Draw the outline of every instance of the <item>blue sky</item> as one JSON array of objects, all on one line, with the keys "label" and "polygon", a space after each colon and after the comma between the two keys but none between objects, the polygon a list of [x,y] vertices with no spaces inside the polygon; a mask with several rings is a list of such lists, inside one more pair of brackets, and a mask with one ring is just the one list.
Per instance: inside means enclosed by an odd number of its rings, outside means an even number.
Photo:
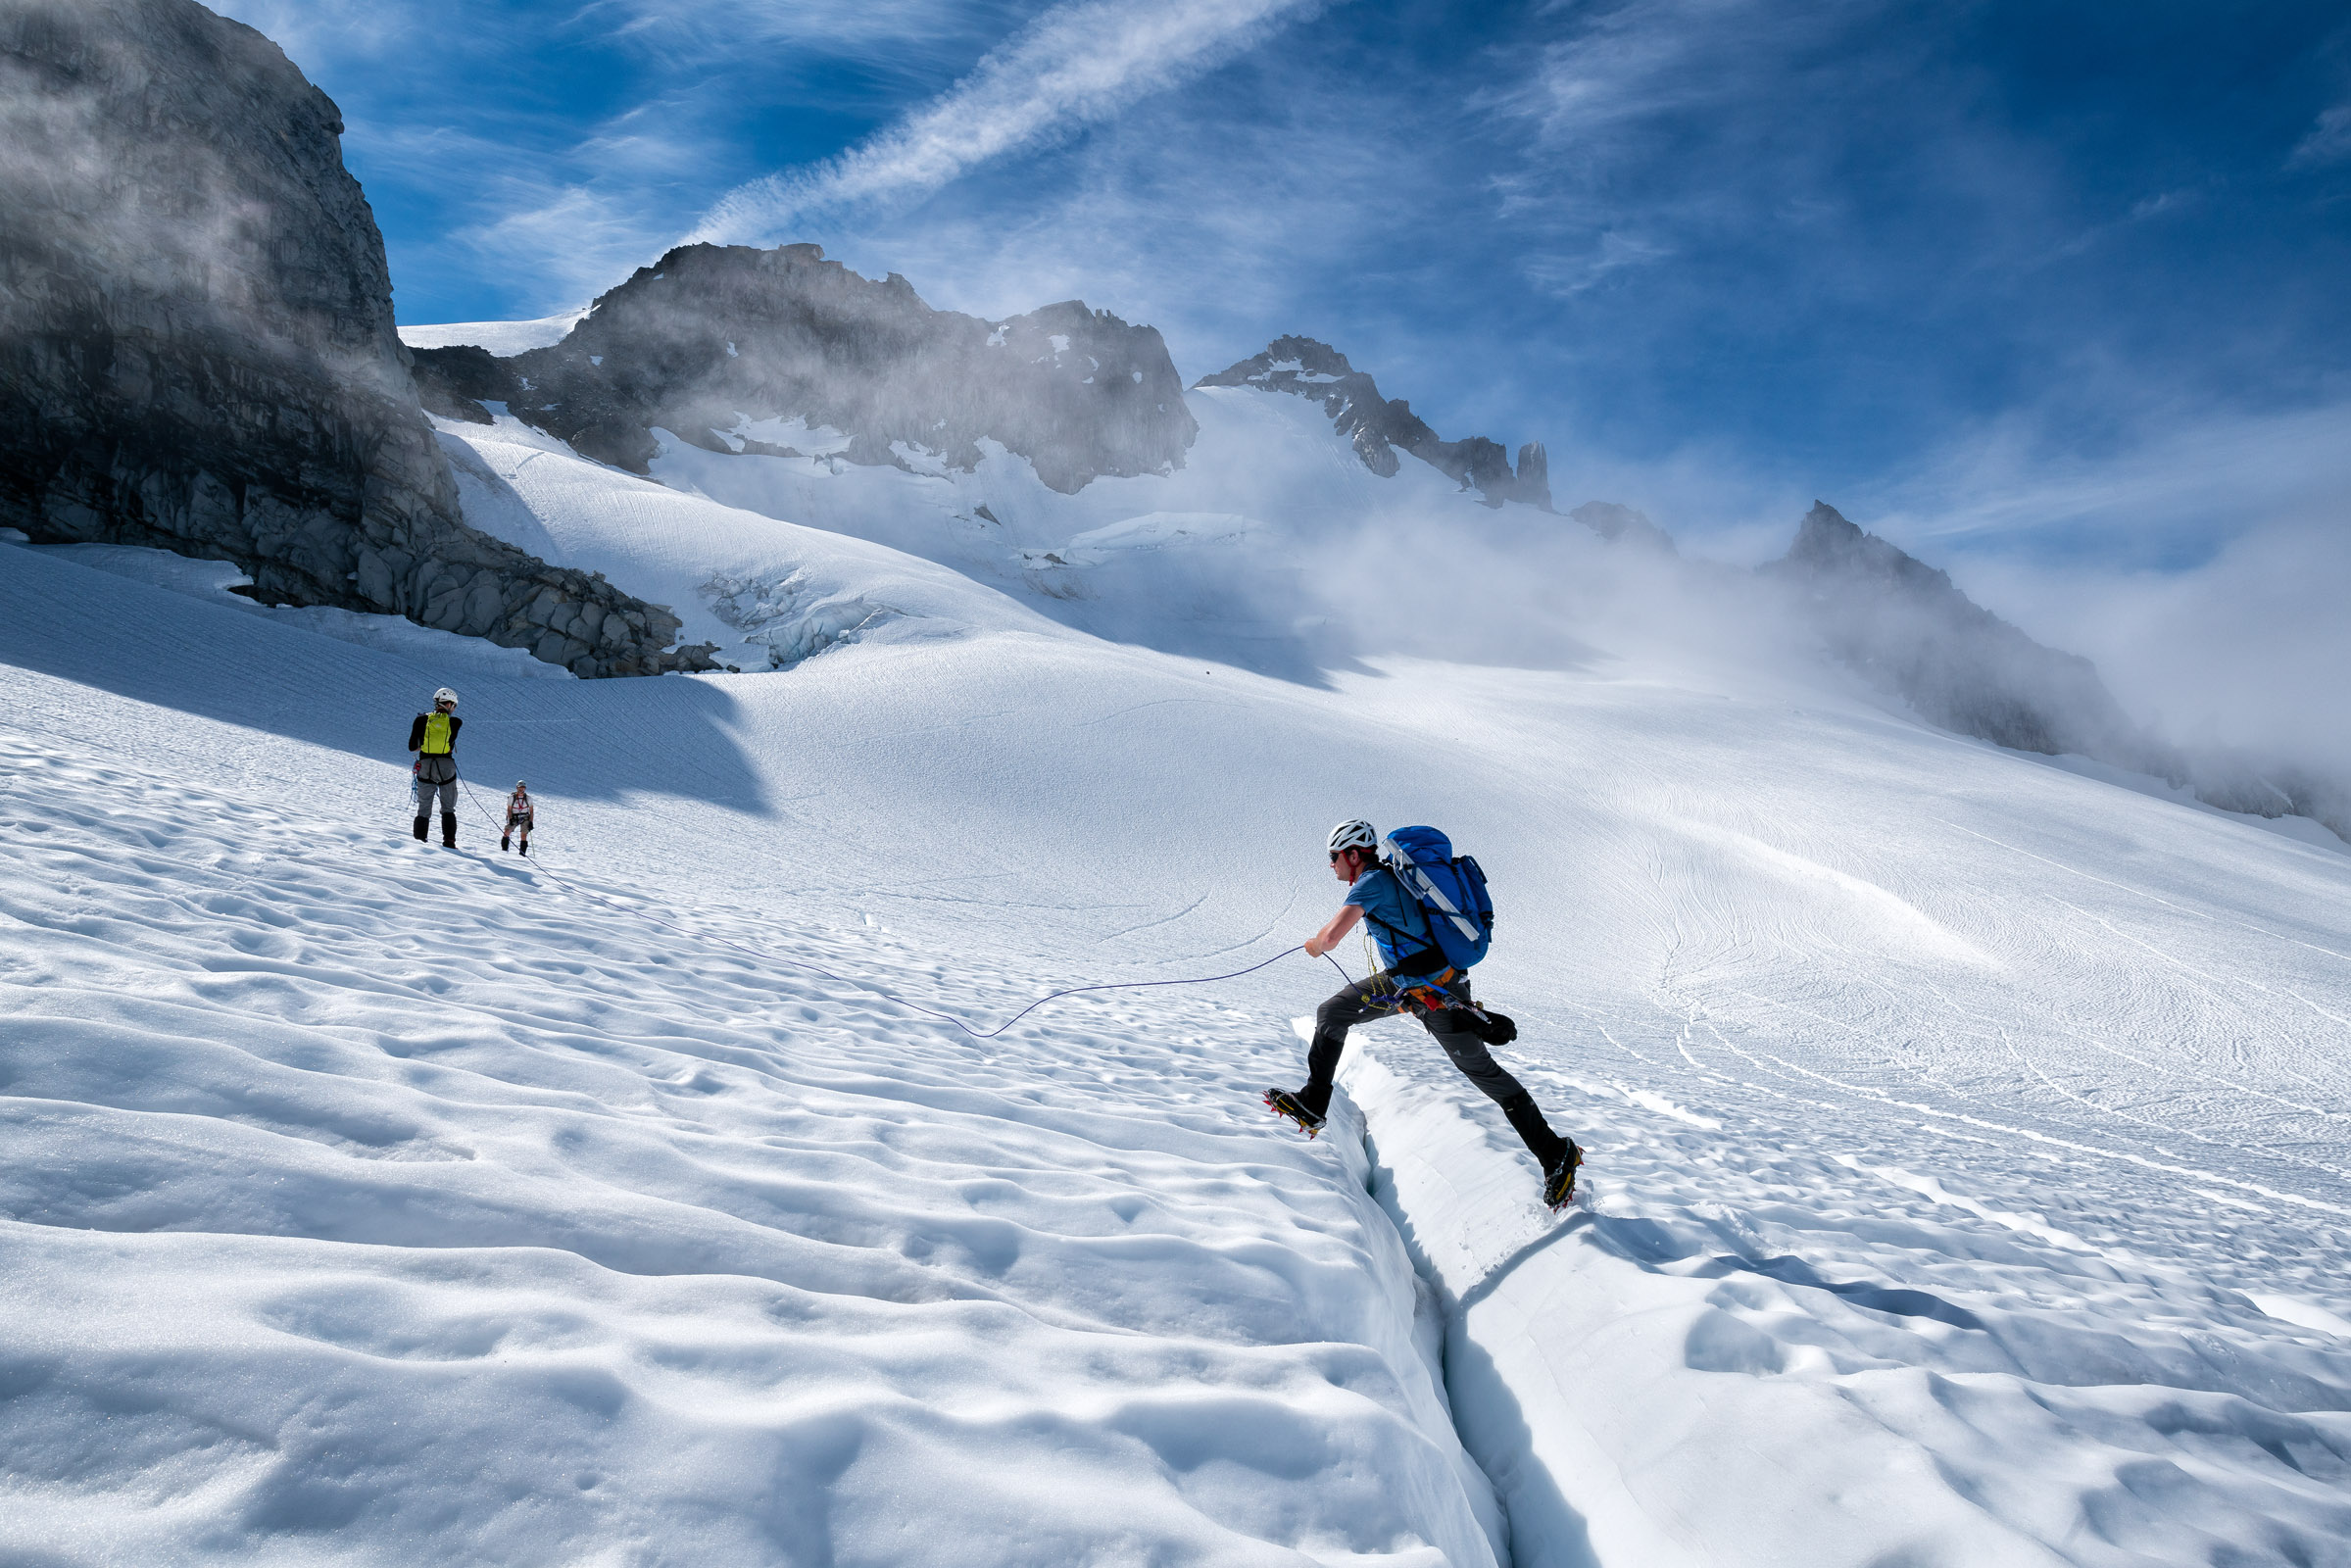
[{"label": "blue sky", "polygon": [[[810,238],[864,272],[904,271],[933,304],[1000,316],[1073,296],[1161,327],[1188,377],[1220,368],[1286,330],[1328,338],[1446,432],[1547,442],[1563,505],[1599,494],[1642,506],[1694,546],[1740,560],[1775,553],[1815,495],[1956,570],[2043,636],[2082,618],[2085,584],[2118,604],[2207,575],[2247,552],[2297,541],[2351,568],[2351,17],[2334,4],[1886,3],[1882,0],[1650,0],[1466,5],[1279,0],[1075,0],[1058,6],[905,0],[230,0],[343,105],[347,153],[384,226],[404,320],[529,317],[582,302],[689,234],[765,244]],[[2291,612],[2350,655],[2341,613],[2242,592],[2226,609],[2255,621]]]}]

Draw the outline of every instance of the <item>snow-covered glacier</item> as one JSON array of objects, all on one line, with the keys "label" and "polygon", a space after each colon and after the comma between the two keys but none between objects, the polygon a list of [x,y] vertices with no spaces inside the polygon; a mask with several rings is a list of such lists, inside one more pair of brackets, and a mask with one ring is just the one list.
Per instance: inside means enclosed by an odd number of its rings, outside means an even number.
[{"label": "snow-covered glacier", "polygon": [[[1200,520],[1247,510],[1147,475],[1115,514],[942,490],[1001,572],[793,510],[830,477],[686,449],[656,484],[598,467],[504,419],[454,440],[469,523],[673,607],[733,662],[783,647],[789,671],[582,683],[447,662],[439,638],[266,610],[127,559],[1,545],[0,863],[0,1544],[22,1562],[1069,1563],[1963,1564],[2351,1562],[2351,856],[1924,727],[1854,685],[1591,619],[1580,657],[1474,662],[1369,653],[1295,681],[1045,613],[1021,551],[1098,570],[1150,554],[1243,548]],[[1255,1091],[1298,1076],[1295,1023],[1338,979],[1298,955],[1229,984],[1073,996],[986,1034],[1049,989],[1228,973],[1280,954],[1335,905],[1321,834],[1347,815],[1441,823],[1488,868],[1502,916],[1480,991],[1521,1022],[1507,1061],[1589,1153],[1586,1197],[1553,1218],[1510,1131],[1409,1024],[1359,1034],[1332,1131],[1308,1144],[1261,1112]],[[469,813],[456,855],[407,839],[407,719],[444,679],[463,691],[461,761],[483,802],[527,777],[543,813],[528,862]],[[949,485],[885,469],[846,484]]]}]

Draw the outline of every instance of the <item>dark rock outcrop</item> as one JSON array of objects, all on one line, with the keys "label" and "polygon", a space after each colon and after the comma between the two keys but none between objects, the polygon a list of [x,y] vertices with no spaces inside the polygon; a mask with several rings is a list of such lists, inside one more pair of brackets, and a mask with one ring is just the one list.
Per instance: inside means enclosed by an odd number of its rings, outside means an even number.
[{"label": "dark rock outcrop", "polygon": [[41,542],[111,541],[234,562],[252,576],[257,600],[398,613],[441,629],[488,637],[591,676],[710,667],[705,652],[665,652],[680,622],[592,575],[553,566],[464,524],[450,468],[421,411],[394,326],[384,250],[368,205],[339,158],[340,113],[265,36],[187,0],[0,0],[0,520]]},{"label": "dark rock outcrop", "polygon": [[1518,450],[1516,469],[1516,497],[1543,510],[1551,510],[1551,495],[1548,478],[1547,448],[1541,442],[1522,443]]},{"label": "dark rock outcrop", "polygon": [[1369,469],[1385,478],[1398,472],[1397,448],[1429,464],[1495,508],[1513,499],[1550,511],[1546,453],[1539,443],[1521,446],[1519,468],[1514,472],[1507,449],[1484,436],[1445,442],[1403,401],[1383,399],[1371,374],[1353,369],[1344,354],[1319,341],[1294,336],[1275,339],[1262,353],[1196,381],[1196,387],[1249,387],[1302,396],[1318,402]]},{"label": "dark rock outcrop", "polygon": [[1766,575],[1792,586],[1831,653],[1884,690],[1899,695],[1933,724],[2025,752],[2083,755],[2141,771],[2180,777],[2179,758],[2138,731],[2111,697],[2089,661],[2045,647],[1968,599],[1946,575],[1849,521],[1825,503],[1816,502],[1785,558],[1762,568]]},{"label": "dark rock outcrop", "polygon": [[605,295],[561,344],[498,362],[474,348],[418,353],[419,382],[438,411],[468,418],[493,400],[590,457],[643,474],[657,450],[654,426],[713,451],[761,451],[758,444],[720,436],[746,420],[800,418],[846,434],[848,462],[907,466],[909,455],[966,470],[980,463],[984,438],[1029,460],[1048,487],[1071,494],[1097,476],[1164,472],[1180,466],[1198,431],[1160,333],[1070,300],[996,323],[927,306],[899,273],[875,282],[827,260],[812,243],[766,250],[698,244],[678,248]]},{"label": "dark rock outcrop", "polygon": [[1649,548],[1666,555],[1679,555],[1671,536],[1638,510],[1618,503],[1590,501],[1576,507],[1567,514],[1612,543],[1624,542]]}]

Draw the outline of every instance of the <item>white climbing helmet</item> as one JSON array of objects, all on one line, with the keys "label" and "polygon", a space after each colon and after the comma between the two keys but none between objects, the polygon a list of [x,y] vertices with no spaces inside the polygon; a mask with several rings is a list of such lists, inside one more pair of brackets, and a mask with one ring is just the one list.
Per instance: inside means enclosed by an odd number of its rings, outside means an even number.
[{"label": "white climbing helmet", "polygon": [[435,691],[433,701],[436,705],[445,702],[453,706],[457,705],[459,701],[458,694],[451,688],[444,686]]},{"label": "white climbing helmet", "polygon": [[1361,819],[1349,819],[1339,824],[1331,831],[1328,842],[1329,855],[1334,858],[1344,851],[1350,849],[1370,850],[1376,847],[1379,837],[1371,824]]}]

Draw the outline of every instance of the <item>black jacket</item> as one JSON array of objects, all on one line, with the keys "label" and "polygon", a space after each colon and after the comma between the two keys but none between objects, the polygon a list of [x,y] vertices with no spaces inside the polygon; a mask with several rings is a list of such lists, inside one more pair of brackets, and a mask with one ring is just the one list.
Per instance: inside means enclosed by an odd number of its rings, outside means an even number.
[{"label": "black jacket", "polygon": [[[419,752],[424,738],[424,728],[428,714],[418,713],[413,721],[407,749],[413,752]],[[451,755],[453,756],[459,733],[464,720],[453,713],[450,717],[450,729]]]}]

